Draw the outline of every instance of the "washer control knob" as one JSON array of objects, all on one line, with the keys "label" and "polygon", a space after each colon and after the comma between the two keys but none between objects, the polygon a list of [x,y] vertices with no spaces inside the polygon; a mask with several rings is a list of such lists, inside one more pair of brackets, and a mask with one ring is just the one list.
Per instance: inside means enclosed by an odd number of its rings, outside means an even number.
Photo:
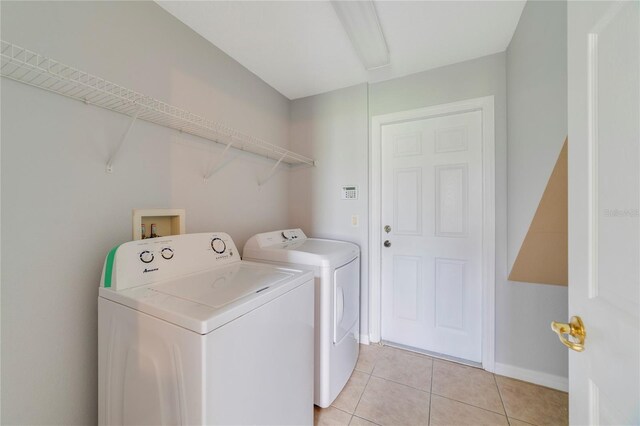
[{"label": "washer control knob", "polygon": [[154,259],[154,254],[149,251],[142,251],[144,252],[140,253],[140,260],[144,263],[149,263],[153,261]]},{"label": "washer control knob", "polygon": [[174,253],[172,249],[168,247],[166,247],[161,250],[161,254],[163,258],[168,260],[172,258],[174,255]]},{"label": "washer control knob", "polygon": [[211,246],[214,252],[220,254],[224,253],[226,249],[226,245],[224,241],[217,237],[213,238],[211,242]]}]

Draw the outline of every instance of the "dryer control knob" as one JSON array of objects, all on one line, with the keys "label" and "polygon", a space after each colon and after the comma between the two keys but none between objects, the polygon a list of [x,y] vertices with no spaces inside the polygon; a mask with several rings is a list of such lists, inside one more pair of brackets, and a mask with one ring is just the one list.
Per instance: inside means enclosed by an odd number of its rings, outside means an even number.
[{"label": "dryer control knob", "polygon": [[144,252],[140,253],[140,260],[144,263],[149,263],[153,261],[154,259],[154,254],[149,251],[142,251]]},{"label": "dryer control knob", "polygon": [[211,246],[214,252],[220,254],[224,253],[226,249],[226,245],[224,241],[216,236],[211,242]]}]

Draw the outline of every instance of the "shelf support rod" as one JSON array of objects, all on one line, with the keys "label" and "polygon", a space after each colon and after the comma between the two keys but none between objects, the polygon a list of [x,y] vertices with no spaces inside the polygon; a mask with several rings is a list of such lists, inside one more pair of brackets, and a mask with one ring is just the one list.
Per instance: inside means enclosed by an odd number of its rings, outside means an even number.
[{"label": "shelf support rod", "polygon": [[205,174],[204,179],[205,183],[206,182],[218,171],[222,168],[223,162],[226,155],[229,149],[232,145],[234,140],[230,140],[232,141],[228,142],[223,152],[222,153],[220,158],[215,165],[215,166],[209,168],[209,171]]},{"label": "shelf support rod", "polygon": [[277,168],[287,155],[289,153],[285,151],[279,159],[270,170],[266,177],[258,182],[258,185],[261,186],[263,185],[272,178],[275,173]]},{"label": "shelf support rod", "polygon": [[129,125],[125,133],[107,163],[106,168],[107,173],[113,173],[113,164],[116,158],[118,153],[124,144],[128,137],[138,117],[140,110],[140,106],[138,106],[134,114],[131,118]]}]

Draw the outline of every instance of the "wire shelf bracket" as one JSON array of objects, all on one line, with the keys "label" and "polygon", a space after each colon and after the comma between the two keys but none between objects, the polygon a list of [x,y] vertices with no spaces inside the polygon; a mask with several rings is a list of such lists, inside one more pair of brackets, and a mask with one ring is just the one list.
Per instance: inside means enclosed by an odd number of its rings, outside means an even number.
[{"label": "wire shelf bracket", "polygon": [[272,178],[275,174],[278,167],[283,160],[285,156],[285,154],[283,154],[278,161],[274,164],[270,170],[264,178],[259,180],[258,183],[259,186],[262,186]]},{"label": "wire shelf bracket", "polygon": [[[225,152],[231,147],[265,157],[277,162],[267,179],[261,180],[262,184],[266,182],[281,163],[287,164],[290,168],[298,166],[315,166],[315,160],[253,136],[247,135],[219,122],[213,121],[98,77],[0,39],[0,75],[13,80],[132,117],[129,127],[107,164],[107,171],[113,170],[113,163],[120,149],[126,141],[133,126],[137,120],[143,120],[206,139],[226,146]],[[219,163],[205,174],[205,179],[211,178],[223,163]]]},{"label": "wire shelf bracket", "polygon": [[227,153],[228,153],[229,147],[230,149],[234,141],[229,141],[231,142],[228,142],[225,148],[220,157],[214,166],[209,167],[208,171],[205,173],[204,177],[204,181],[205,183],[216,173],[222,168],[224,164],[223,163]]},{"label": "wire shelf bracket", "polygon": [[126,131],[107,163],[106,168],[106,173],[113,173],[113,164],[117,155],[128,138],[131,131],[137,119],[140,109],[136,109],[136,110],[132,117],[128,127]]}]

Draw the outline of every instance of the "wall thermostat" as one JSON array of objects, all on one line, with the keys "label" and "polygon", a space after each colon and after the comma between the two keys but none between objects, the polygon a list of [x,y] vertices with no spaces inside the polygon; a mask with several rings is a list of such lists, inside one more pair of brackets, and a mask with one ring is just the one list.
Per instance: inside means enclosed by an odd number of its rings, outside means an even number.
[{"label": "wall thermostat", "polygon": [[356,186],[343,186],[342,189],[342,197],[340,197],[344,200],[354,200],[358,199],[358,187]]}]

